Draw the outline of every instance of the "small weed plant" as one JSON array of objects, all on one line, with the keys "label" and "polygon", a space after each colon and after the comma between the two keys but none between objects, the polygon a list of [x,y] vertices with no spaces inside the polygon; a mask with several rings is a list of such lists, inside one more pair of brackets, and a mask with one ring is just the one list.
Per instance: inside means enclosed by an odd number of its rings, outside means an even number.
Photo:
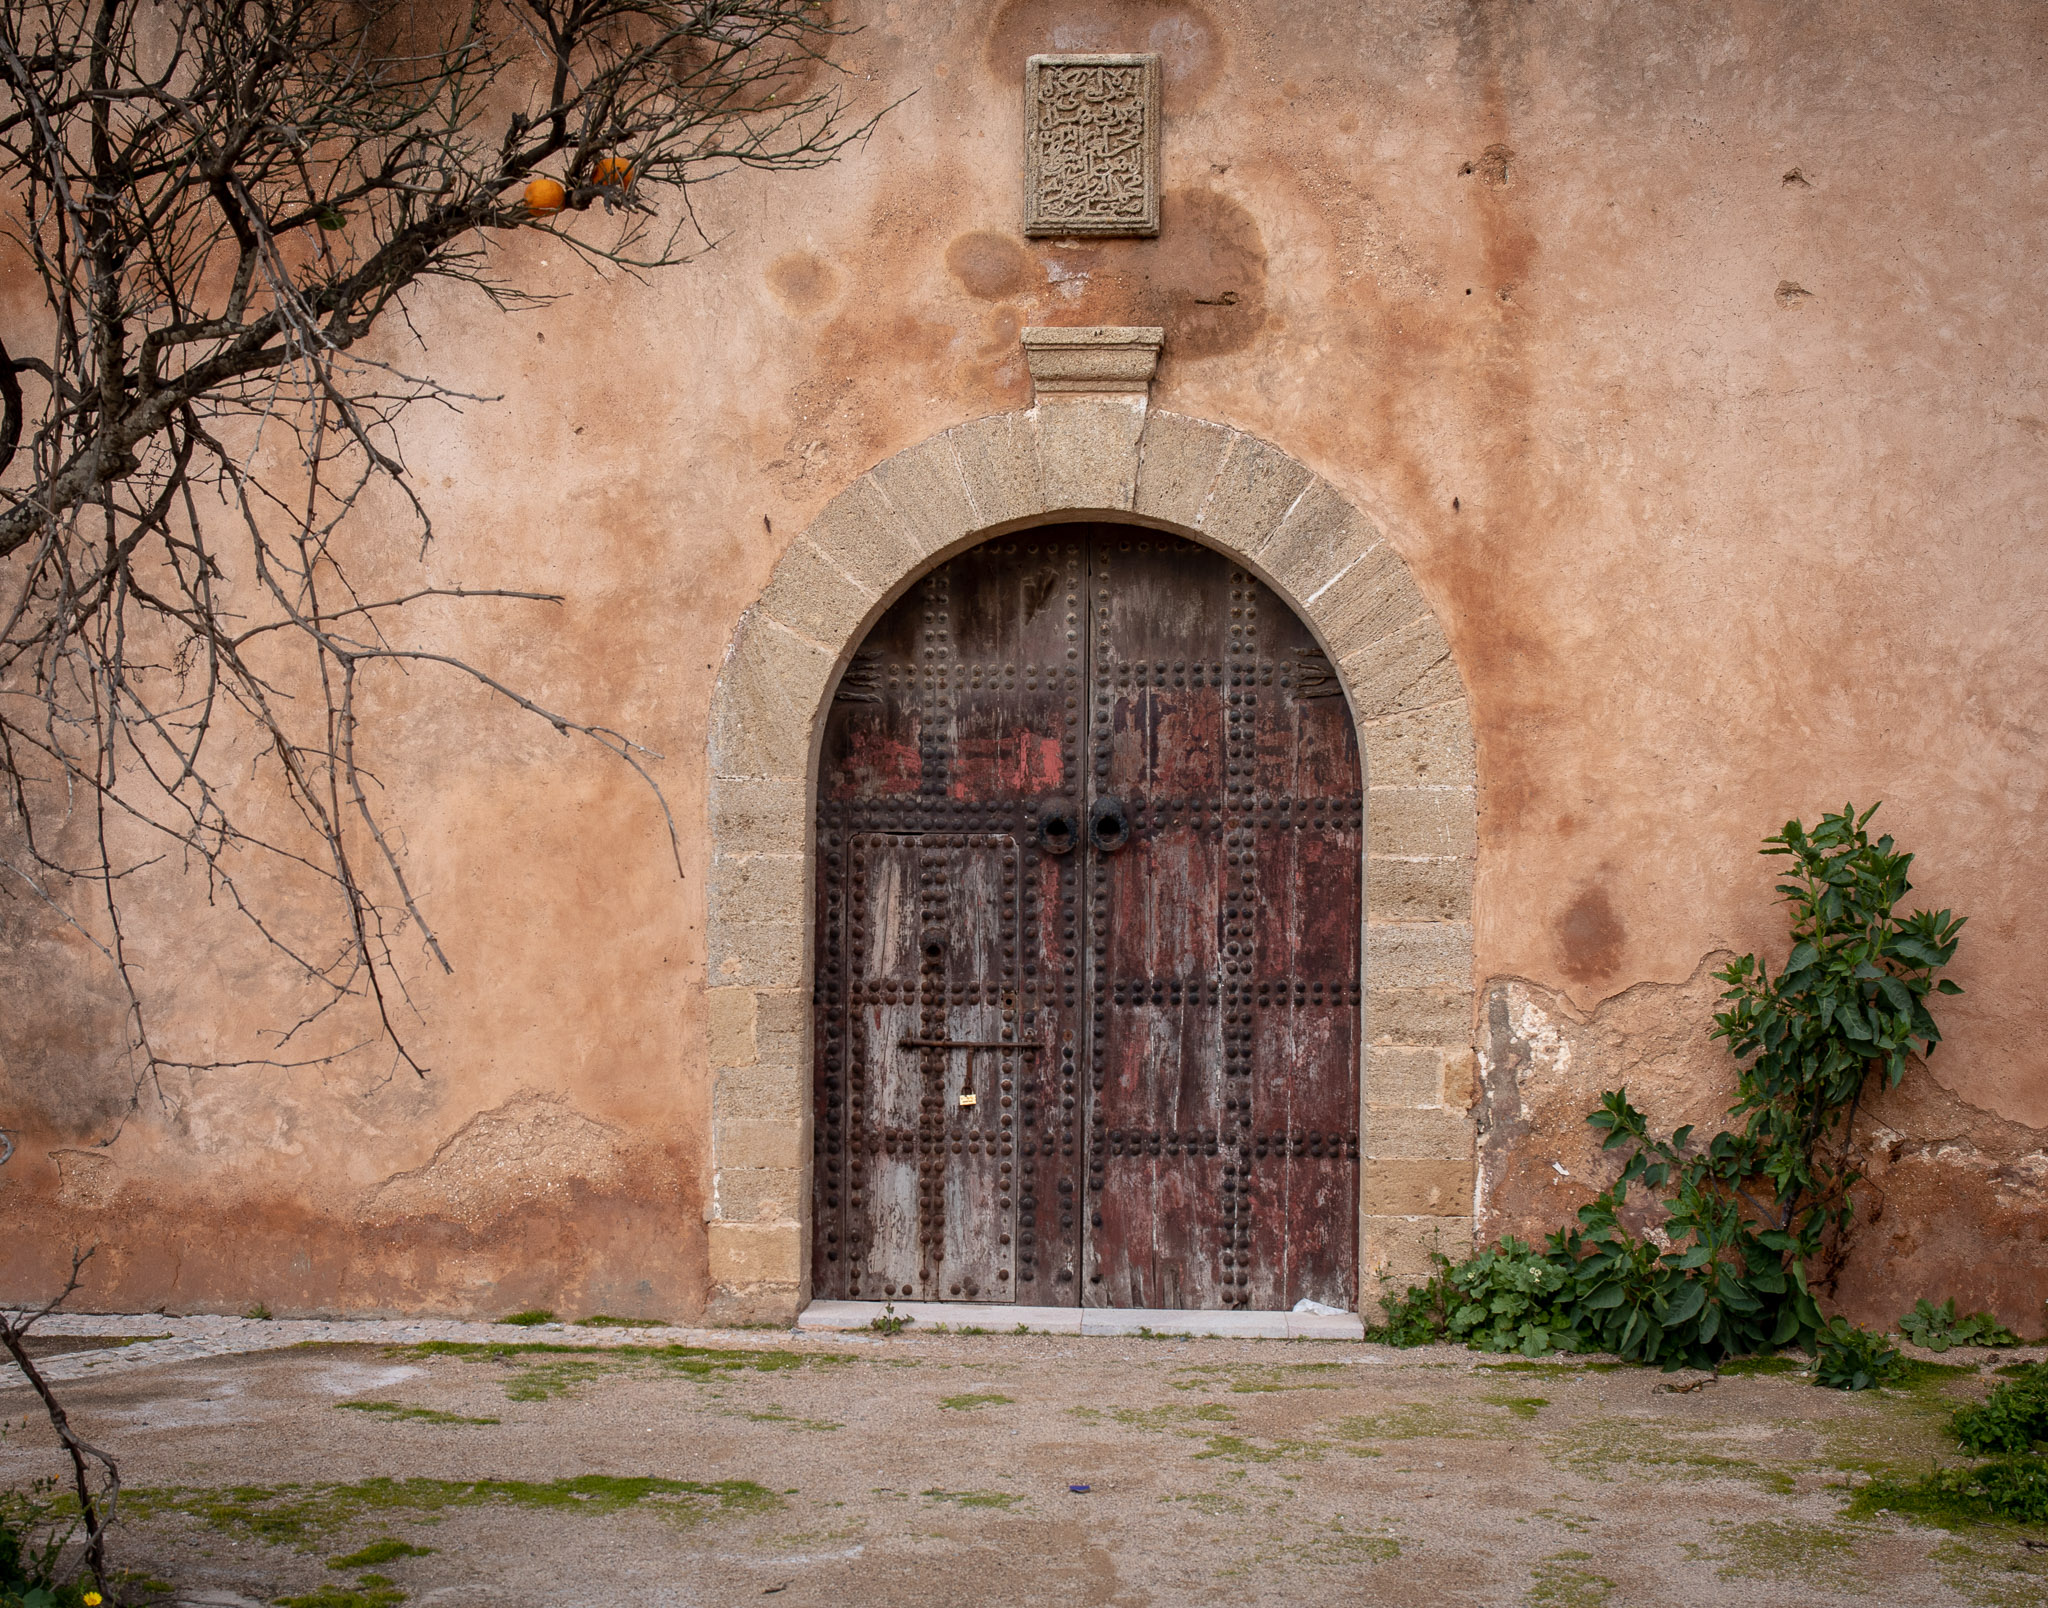
[{"label": "small weed plant", "polygon": [[1982,1403],[1956,1410],[1951,1426],[1961,1446],[1977,1454],[2027,1454],[2048,1441],[2048,1364],[2023,1364]]},{"label": "small weed plant", "polygon": [[[1789,863],[1776,890],[1790,911],[1790,950],[1779,973],[1751,954],[1716,973],[1725,988],[1713,1031],[1740,1061],[1731,1127],[1700,1143],[1689,1125],[1665,1137],[1653,1133],[1624,1088],[1607,1092],[1587,1120],[1624,1159],[1618,1178],[1541,1249],[1511,1237],[1459,1264],[1439,1255],[1431,1279],[1386,1302],[1385,1338],[1402,1345],[1449,1339],[1494,1352],[1603,1351],[1672,1369],[1796,1345],[1818,1356],[1817,1377],[1852,1389],[1883,1380],[1890,1348],[1875,1337],[1823,1318],[1809,1288],[1809,1267],[1852,1223],[1852,1186],[1861,1178],[1851,1141],[1858,1106],[1873,1077],[1897,1087],[1911,1054],[1930,1055],[1941,1036],[1927,1001],[1961,989],[1935,974],[1951,963],[1964,922],[1947,911],[1898,915],[1913,857],[1866,830],[1876,805],[1859,813],[1852,804],[1810,830],[1794,819],[1761,852]],[[1640,1187],[1662,1219],[1653,1233],[1631,1227],[1631,1194]]]},{"label": "small weed plant", "polygon": [[63,1556],[78,1527],[73,1505],[56,1492],[54,1483],[44,1478],[26,1488],[0,1489],[0,1608],[96,1608],[102,1599],[90,1575],[63,1568]]},{"label": "small weed plant", "polygon": [[1924,1297],[1898,1321],[1899,1331],[1913,1344],[1940,1354],[1955,1346],[1971,1345],[2001,1347],[2019,1345],[2019,1337],[1986,1311],[1958,1318],[1953,1297],[1937,1307]]},{"label": "small weed plant", "polygon": [[1815,1383],[1831,1388],[1858,1391],[1900,1381],[1903,1372],[1901,1354],[1881,1335],[1851,1324],[1847,1319],[1838,1316],[1828,1321],[1815,1336]]},{"label": "small weed plant", "polygon": [[871,1318],[869,1328],[875,1332],[887,1336],[901,1335],[905,1328],[916,1321],[914,1315],[897,1314],[891,1301],[886,1303],[884,1312]]},{"label": "small weed plant", "polygon": [[525,1327],[536,1327],[554,1323],[556,1314],[550,1309],[530,1309],[501,1317],[497,1322],[502,1325]]}]

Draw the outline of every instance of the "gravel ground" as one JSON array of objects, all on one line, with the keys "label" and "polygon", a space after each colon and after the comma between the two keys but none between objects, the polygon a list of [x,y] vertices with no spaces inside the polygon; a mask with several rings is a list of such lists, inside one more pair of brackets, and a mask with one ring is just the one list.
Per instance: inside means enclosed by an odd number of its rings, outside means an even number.
[{"label": "gravel ground", "polygon": [[[1996,1528],[1952,1534],[1885,1514],[1849,1521],[1844,1502],[1873,1472],[1917,1473],[1956,1454],[1941,1430],[1948,1407],[1994,1382],[1968,1366],[2016,1354],[1949,1353],[1965,1367],[1906,1388],[1851,1396],[1814,1388],[1798,1373],[1672,1376],[1580,1360],[1537,1363],[1341,1342],[1168,1340],[908,1333],[899,1337],[507,1328],[435,1323],[263,1323],[147,1317],[60,1320],[53,1338],[129,1341],[50,1357],[83,1433],[120,1454],[129,1494],[114,1550],[138,1601],[229,1606],[306,1597],[309,1608],[739,1604],[1417,1604],[1995,1604],[2048,1603],[2048,1532]],[[56,1472],[49,1436],[24,1391],[0,1389],[0,1483]]]}]

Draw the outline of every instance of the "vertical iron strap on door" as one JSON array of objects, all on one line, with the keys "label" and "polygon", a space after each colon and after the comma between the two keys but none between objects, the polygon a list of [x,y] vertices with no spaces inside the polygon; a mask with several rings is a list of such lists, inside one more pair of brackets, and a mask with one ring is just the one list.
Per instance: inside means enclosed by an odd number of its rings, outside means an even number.
[{"label": "vertical iron strap on door", "polygon": [[1356,1304],[1361,797],[1356,738],[1327,662],[1300,621],[1254,578],[1198,544],[1126,527],[1066,525],[987,543],[933,572],[879,622],[844,677],[828,721],[820,778],[815,1019],[814,1287],[823,1295],[1172,1307]]}]

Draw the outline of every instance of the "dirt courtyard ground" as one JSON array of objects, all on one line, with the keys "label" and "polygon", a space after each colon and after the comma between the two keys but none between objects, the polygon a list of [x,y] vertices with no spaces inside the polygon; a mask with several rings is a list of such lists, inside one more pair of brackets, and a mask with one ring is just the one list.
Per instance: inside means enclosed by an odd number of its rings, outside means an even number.
[{"label": "dirt courtyard ground", "polygon": [[[1942,1428],[1949,1405],[1990,1388],[1989,1353],[1957,1354],[1909,1388],[1847,1395],[1815,1388],[1794,1370],[1676,1376],[1582,1360],[1536,1362],[1355,1343],[910,1333],[900,1336],[505,1329],[472,1342],[311,1343],[84,1372],[64,1387],[83,1432],[120,1453],[128,1489],[115,1551],[142,1602],[232,1606],[290,1599],[310,1608],[562,1608],[687,1605],[1360,1604],[1386,1605],[2039,1604],[2048,1601],[2048,1532],[1997,1527],[1953,1534],[1886,1514],[1844,1516],[1861,1482],[1958,1459]],[[56,1471],[49,1438],[23,1389],[0,1392],[0,1484]],[[74,1374],[86,1359],[69,1338],[49,1349]]]}]

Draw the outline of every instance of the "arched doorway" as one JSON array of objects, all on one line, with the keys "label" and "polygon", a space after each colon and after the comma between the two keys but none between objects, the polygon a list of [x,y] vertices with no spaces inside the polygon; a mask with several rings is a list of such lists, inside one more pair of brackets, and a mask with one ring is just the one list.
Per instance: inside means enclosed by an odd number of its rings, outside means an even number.
[{"label": "arched doorway", "polygon": [[1357,1305],[1363,796],[1357,737],[1337,673],[1308,627],[1246,567],[1194,541],[1134,525],[1078,523],[1031,528],[986,542],[932,569],[873,625],[840,681],[826,717],[817,774],[813,949],[812,1287],[817,1296],[1185,1309]]}]

